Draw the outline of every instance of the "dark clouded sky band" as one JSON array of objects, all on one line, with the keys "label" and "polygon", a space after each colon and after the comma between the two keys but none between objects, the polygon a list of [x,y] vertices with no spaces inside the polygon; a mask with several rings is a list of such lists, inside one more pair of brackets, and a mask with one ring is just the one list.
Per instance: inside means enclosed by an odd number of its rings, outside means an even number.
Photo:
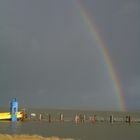
[{"label": "dark clouded sky band", "polygon": [[[111,59],[108,48],[106,47],[106,43],[102,38],[99,32],[97,25],[95,25],[94,19],[91,19],[91,18],[87,11],[80,1],[81,0],[75,0],[75,2],[74,3],[77,9],[77,11],[82,17],[84,21],[86,26],[88,26],[89,30],[89,32],[93,38],[93,41],[96,41],[98,52],[99,55],[98,56],[100,60],[103,65],[103,72],[108,75],[108,79],[110,80],[111,84],[110,84],[114,89],[114,93],[111,94],[116,94],[113,96],[116,96],[116,100],[118,107],[118,109],[122,111],[126,111],[125,99],[124,98],[123,88],[120,81],[116,71],[115,70],[113,63],[113,59],[112,61]],[[93,14],[94,16],[94,13]]]},{"label": "dark clouded sky band", "polygon": [[17,97],[21,106],[27,107],[64,108],[103,110],[139,110],[140,106],[140,53],[140,27],[139,29],[140,21],[140,0],[54,0],[46,0],[42,1],[36,0],[0,0],[0,69],[0,98],[1,96],[0,106],[8,107],[8,101],[13,97]]}]

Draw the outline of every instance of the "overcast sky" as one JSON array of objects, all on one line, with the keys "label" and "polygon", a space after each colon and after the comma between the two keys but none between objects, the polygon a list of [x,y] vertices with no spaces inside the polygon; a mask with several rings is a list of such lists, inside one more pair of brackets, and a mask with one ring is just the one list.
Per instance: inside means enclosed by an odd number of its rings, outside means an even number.
[{"label": "overcast sky", "polygon": [[[105,110],[119,110],[119,103],[110,79],[101,62],[100,63],[101,57],[97,50],[98,45],[91,34],[87,25],[80,13],[76,0],[0,0],[0,106],[9,106],[9,100],[13,97],[17,97],[21,107],[33,107],[56,108],[71,108],[82,109]],[[100,34],[106,44],[119,79],[122,86],[125,102],[128,110],[140,110],[140,0],[80,0],[79,1],[84,9],[98,27],[100,30]]]}]

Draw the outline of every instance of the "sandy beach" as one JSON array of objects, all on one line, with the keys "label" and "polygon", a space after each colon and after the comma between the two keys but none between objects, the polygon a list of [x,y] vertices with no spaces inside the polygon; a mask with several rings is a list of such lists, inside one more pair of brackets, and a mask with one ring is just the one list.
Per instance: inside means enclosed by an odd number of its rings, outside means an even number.
[{"label": "sandy beach", "polygon": [[75,140],[71,138],[60,138],[55,136],[49,137],[44,137],[37,135],[12,135],[4,134],[0,134],[0,140],[20,140],[18,139],[23,140]]}]

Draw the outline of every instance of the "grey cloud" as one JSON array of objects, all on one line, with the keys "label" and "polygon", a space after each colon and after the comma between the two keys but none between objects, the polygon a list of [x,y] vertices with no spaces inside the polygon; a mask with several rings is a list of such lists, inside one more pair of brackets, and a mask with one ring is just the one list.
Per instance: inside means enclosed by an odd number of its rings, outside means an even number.
[{"label": "grey cloud", "polygon": [[[68,1],[62,0],[56,2],[52,0],[48,1],[18,1],[0,1],[0,20],[1,18],[0,28],[1,32],[0,37],[0,64],[1,68],[0,77],[0,89],[2,101],[0,103],[6,105],[7,100],[13,97],[17,97],[22,105],[28,107],[48,107],[71,108],[102,109],[118,110],[119,106],[109,72],[103,64],[103,57],[100,56],[98,50],[97,52],[98,45],[91,33],[89,29],[73,1]],[[139,38],[140,32],[139,27],[140,23],[139,14],[139,2],[137,1],[130,2],[124,0],[114,1],[89,1],[81,1],[86,12],[90,15],[91,21],[95,21],[100,30],[100,35],[109,50],[112,62],[117,73],[118,78],[125,92],[124,94],[127,104],[130,108],[136,109],[139,108],[138,97],[139,99],[138,91],[139,89],[137,84],[140,81],[134,80],[133,84],[129,81],[133,81],[134,77],[139,77],[140,73],[139,60]],[[124,13],[130,10],[132,14],[128,14],[128,17],[124,14],[115,14],[124,9]],[[133,104],[135,100],[137,103]]]},{"label": "grey cloud", "polygon": [[128,1],[128,3],[127,3],[123,6],[119,12],[120,14],[127,15],[134,14],[135,12],[135,14],[140,11],[140,7],[139,9],[140,5],[140,3],[137,1]]}]

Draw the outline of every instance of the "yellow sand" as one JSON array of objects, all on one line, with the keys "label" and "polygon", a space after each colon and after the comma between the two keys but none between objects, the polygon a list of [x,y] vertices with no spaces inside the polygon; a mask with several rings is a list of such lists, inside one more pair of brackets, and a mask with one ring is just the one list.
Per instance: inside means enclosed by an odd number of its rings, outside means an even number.
[{"label": "yellow sand", "polygon": [[0,134],[0,140],[73,140],[75,139],[67,138],[59,138],[54,136],[45,138],[46,137],[44,137],[37,135],[14,135]]}]

